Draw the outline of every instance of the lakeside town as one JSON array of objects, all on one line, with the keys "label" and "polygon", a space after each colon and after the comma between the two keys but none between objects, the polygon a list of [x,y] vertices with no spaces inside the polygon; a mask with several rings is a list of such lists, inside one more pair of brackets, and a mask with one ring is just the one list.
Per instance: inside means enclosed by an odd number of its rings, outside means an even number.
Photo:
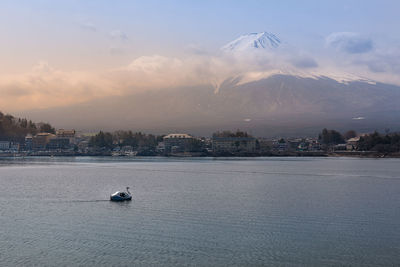
[{"label": "lakeside town", "polygon": [[[101,132],[94,134],[84,134],[72,129],[61,129],[55,130],[50,129],[49,132],[39,132],[35,134],[28,133],[24,138],[23,142],[4,140],[0,140],[0,156],[7,157],[36,156],[123,156],[127,157],[146,156],[202,157],[206,156],[221,157],[238,156],[360,156],[372,157],[399,156],[398,149],[391,149],[375,142],[374,146],[366,147],[366,142],[382,137],[377,133],[359,135],[353,131],[349,131],[343,136],[337,131],[324,129],[318,137],[298,138],[256,138],[245,132],[239,131],[233,132],[229,131],[217,132],[210,137],[196,137],[186,133],[171,133],[159,136],[137,132],[125,131],[118,131],[113,133]],[[399,139],[397,134],[391,135],[387,134],[386,138],[390,136]]]},{"label": "lakeside town", "polygon": [[400,157],[400,133],[391,133],[388,128],[384,135],[377,132],[371,133],[358,133],[352,129],[342,134],[335,130],[324,129],[314,137],[299,137],[287,138],[279,137],[271,138],[255,137],[244,131],[220,131],[212,133],[210,137],[200,137],[185,133],[171,133],[160,135],[146,134],[141,132],[125,131],[121,130],[112,132],[83,133],[72,129],[56,129],[48,123],[35,123],[26,119],[17,118],[9,114],[5,115],[0,112],[0,156],[7,157],[37,156],[156,156],[195,157],[212,156],[210,157],[248,156],[252,157],[259,156],[355,156],[378,157]]}]

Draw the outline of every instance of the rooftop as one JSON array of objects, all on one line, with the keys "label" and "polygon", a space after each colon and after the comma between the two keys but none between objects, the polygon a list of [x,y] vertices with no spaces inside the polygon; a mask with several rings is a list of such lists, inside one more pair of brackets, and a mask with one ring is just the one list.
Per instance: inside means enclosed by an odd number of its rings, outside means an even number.
[{"label": "rooftop", "polygon": [[360,141],[360,136],[352,138],[351,138],[346,141],[348,142],[356,142]]},{"label": "rooftop", "polygon": [[193,138],[192,136],[188,134],[183,134],[176,133],[172,134],[168,134],[168,135],[164,137],[164,139],[177,138],[185,139],[189,138]]}]

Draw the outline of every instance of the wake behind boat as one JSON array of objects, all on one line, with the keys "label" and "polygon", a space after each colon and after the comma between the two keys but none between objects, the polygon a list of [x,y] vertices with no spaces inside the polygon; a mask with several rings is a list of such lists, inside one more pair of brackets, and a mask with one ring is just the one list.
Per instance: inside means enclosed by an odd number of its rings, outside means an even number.
[{"label": "wake behind boat", "polygon": [[110,201],[130,201],[132,199],[132,195],[131,194],[129,191],[129,187],[126,188],[127,192],[119,191],[116,192],[110,196]]}]

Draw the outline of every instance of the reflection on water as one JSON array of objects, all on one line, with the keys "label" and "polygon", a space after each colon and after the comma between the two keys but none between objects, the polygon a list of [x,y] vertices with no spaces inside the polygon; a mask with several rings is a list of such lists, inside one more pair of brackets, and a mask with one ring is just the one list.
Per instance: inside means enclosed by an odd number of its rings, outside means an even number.
[{"label": "reflection on water", "polygon": [[[227,266],[262,265],[397,265],[400,261],[400,170],[399,159],[283,158],[188,159],[142,158],[49,158],[37,158],[0,159],[0,265],[164,265],[223,265]],[[109,194],[122,189],[129,185],[133,194],[133,201],[119,203],[109,202]]]}]

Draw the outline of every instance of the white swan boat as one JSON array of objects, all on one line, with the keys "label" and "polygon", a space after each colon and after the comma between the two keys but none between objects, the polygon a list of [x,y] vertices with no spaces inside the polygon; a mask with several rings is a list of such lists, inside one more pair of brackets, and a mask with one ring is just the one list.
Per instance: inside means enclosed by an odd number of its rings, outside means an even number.
[{"label": "white swan boat", "polygon": [[132,196],[130,192],[129,191],[129,187],[126,188],[127,192],[119,191],[116,192],[111,195],[110,198],[111,201],[130,201],[132,198]]}]

